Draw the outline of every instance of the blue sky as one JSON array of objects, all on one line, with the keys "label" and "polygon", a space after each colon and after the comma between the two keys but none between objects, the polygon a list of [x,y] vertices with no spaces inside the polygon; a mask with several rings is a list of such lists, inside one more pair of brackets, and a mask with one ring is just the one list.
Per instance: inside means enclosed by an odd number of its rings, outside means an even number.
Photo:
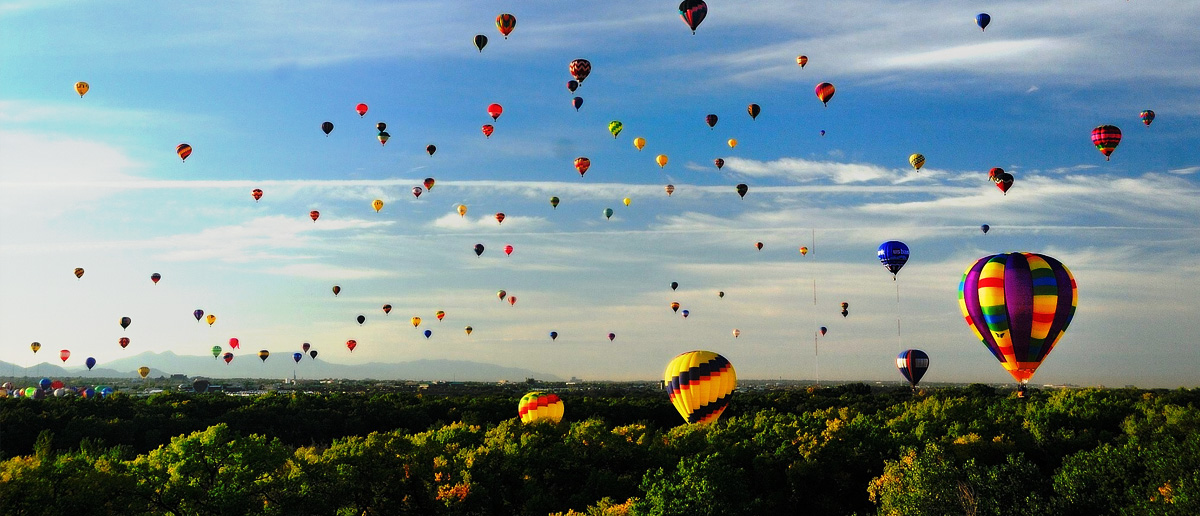
[{"label": "blue sky", "polygon": [[[822,379],[898,380],[893,358],[901,348],[923,348],[933,360],[925,381],[1009,381],[1009,377],[964,324],[954,296],[962,271],[981,255],[1014,251],[1045,252],[1069,266],[1079,283],[1079,313],[1033,382],[1157,386],[1200,386],[1200,354],[1195,351],[1200,156],[1199,12],[1187,1],[923,2],[916,4],[861,0],[797,8],[793,2],[714,2],[695,36],[678,17],[674,3],[616,2],[244,2],[236,8],[45,1],[0,2],[0,312],[0,359],[26,365],[53,360],[59,348],[73,350],[68,366],[154,350],[199,355],[237,336],[245,354],[292,351],[310,341],[325,360],[348,363],[444,358],[482,361],[589,379],[654,379],[678,352],[706,348],[726,355],[743,378],[813,378],[813,331],[827,325],[819,356]],[[874,256],[879,242],[896,239],[913,249],[896,285]],[[1119,125],[1125,136],[1109,162],[1090,144],[1090,130],[1100,124]],[[568,62],[588,58],[593,72],[574,95],[566,90]],[[985,177],[992,166],[1014,173],[1016,184],[1003,196]],[[493,25],[500,12],[514,13],[518,25],[506,41]],[[819,82],[835,83],[838,92],[825,108],[812,92]],[[382,147],[374,136],[376,121],[386,121],[392,139]],[[219,317],[212,328],[191,318],[197,307]],[[418,199],[409,192],[427,176],[438,183]],[[578,155],[593,163],[582,179],[572,165]],[[185,164],[174,153],[181,141],[195,148]],[[915,151],[928,159],[918,173],[906,161]],[[985,33],[973,21],[981,10],[993,17]],[[506,110],[495,123],[485,113],[494,101]],[[1150,128],[1137,119],[1143,108],[1158,113]],[[517,297],[514,307],[496,300],[500,288]],[[610,119],[625,124],[616,140],[606,130]],[[685,320],[667,307],[674,300],[692,314]],[[490,38],[482,53],[471,44],[475,33]],[[92,88],[82,100],[72,89],[82,79]],[[745,113],[751,101],[763,107],[756,121]],[[733,191],[737,182],[751,186],[744,200]],[[318,129],[325,120],[336,124],[328,138]],[[362,119],[353,110],[359,101],[371,107]]]}]

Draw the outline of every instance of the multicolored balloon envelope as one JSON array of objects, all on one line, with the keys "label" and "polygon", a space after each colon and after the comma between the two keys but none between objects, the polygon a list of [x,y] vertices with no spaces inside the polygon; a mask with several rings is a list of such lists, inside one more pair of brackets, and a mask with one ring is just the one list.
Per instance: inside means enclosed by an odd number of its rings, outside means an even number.
[{"label": "multicolored balloon envelope", "polygon": [[564,405],[561,399],[555,394],[534,391],[523,396],[518,405],[518,411],[520,419],[523,423],[531,423],[542,421],[556,423],[562,419],[564,412]]},{"label": "multicolored balloon envelope", "polygon": [[1036,253],[1006,253],[982,257],[965,271],[959,286],[959,305],[968,325],[974,333],[1015,380],[1023,384],[1028,382],[1042,362],[1058,342],[1074,315],[1078,298],[1075,280],[1069,270],[1054,258]]},{"label": "multicolored balloon envelope", "polygon": [[736,387],[736,373],[730,362],[717,352],[697,350],[681,354],[672,359],[664,372],[665,387],[672,403],[688,423],[699,424],[706,424],[717,420],[728,405],[733,391]]},{"label": "multicolored balloon envelope", "polygon": [[896,359],[896,365],[900,372],[912,387],[916,387],[928,368],[929,362],[928,356],[925,352],[915,349],[910,349],[901,352]]},{"label": "multicolored balloon envelope", "polygon": [[1118,127],[1111,125],[1103,125],[1095,127],[1091,134],[1091,139],[1093,143],[1102,154],[1106,157],[1107,162],[1110,158],[1112,153],[1120,142],[1122,137],[1122,133]]}]

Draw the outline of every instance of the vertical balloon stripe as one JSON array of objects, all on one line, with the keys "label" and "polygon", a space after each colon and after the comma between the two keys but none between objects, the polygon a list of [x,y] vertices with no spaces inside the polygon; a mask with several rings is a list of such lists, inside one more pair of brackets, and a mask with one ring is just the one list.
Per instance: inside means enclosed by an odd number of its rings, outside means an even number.
[{"label": "vertical balloon stripe", "polygon": [[1009,316],[1009,334],[1012,347],[1011,356],[1013,364],[1019,364],[1026,361],[1032,347],[1031,336],[1033,309],[1033,289],[1030,274],[1031,265],[1025,255],[1020,253],[1010,253],[1004,261],[1005,309]]}]

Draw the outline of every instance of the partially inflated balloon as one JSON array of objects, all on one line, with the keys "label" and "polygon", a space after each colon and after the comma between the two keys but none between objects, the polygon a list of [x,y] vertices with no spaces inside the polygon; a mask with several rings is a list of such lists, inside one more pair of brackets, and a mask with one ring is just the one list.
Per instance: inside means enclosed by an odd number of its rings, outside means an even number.
[{"label": "partially inflated balloon", "polygon": [[656,163],[660,165],[660,168],[664,168],[668,161],[668,156],[664,154],[660,154],[655,158]]},{"label": "partially inflated balloon", "polygon": [[384,201],[380,199],[377,199],[372,202],[372,206],[375,211],[378,212],[384,207]]},{"label": "partially inflated balloon", "polygon": [[640,152],[644,147],[646,143],[645,138],[641,137],[637,137],[633,139],[633,144]]},{"label": "partially inflated balloon", "polygon": [[1052,257],[1033,253],[1007,253],[982,257],[966,269],[959,286],[959,307],[973,332],[1017,382],[1026,383],[1060,339],[1073,318],[1077,306],[1078,294],[1074,277],[1064,265]]},{"label": "partially inflated balloon", "polygon": [[828,101],[831,99],[835,92],[835,88],[831,83],[824,82],[817,85],[815,89],[815,94],[822,103],[827,106]]},{"label": "partially inflated balloon", "polygon": [[714,352],[697,350],[678,355],[668,364],[664,372],[664,385],[672,403],[686,421],[693,424],[704,424],[716,421],[729,404],[732,393],[736,387],[736,371],[726,358]]},{"label": "partially inflated balloon", "polygon": [[495,23],[498,30],[504,36],[505,40],[515,27],[516,23],[516,18],[511,14],[504,13],[497,16]]},{"label": "partially inflated balloon", "polygon": [[618,134],[622,131],[623,125],[620,121],[614,120],[608,124],[608,128],[614,139],[617,138]]},{"label": "partially inflated balloon", "polygon": [[925,162],[925,157],[921,154],[915,153],[909,156],[909,161],[910,165],[916,170],[920,170]]},{"label": "partially inflated balloon", "polygon": [[575,59],[569,63],[568,68],[569,72],[579,84],[582,84],[589,75],[591,71],[592,67],[591,63],[585,59]]},{"label": "partially inflated balloon", "polygon": [[564,411],[564,405],[562,401],[556,394],[539,392],[530,392],[522,397],[518,405],[518,414],[522,423],[527,423],[543,422],[556,423],[562,419]]},{"label": "partially inflated balloon", "polygon": [[479,34],[474,37],[473,41],[479,52],[481,53],[483,48],[487,45],[488,39],[485,35]]},{"label": "partially inflated balloon", "polygon": [[888,241],[881,244],[877,251],[878,260],[895,276],[901,269],[909,259],[909,249],[907,245],[902,242],[896,241]]},{"label": "partially inflated balloon", "polygon": [[81,98],[89,91],[90,87],[88,83],[83,81],[75,82],[74,88],[77,93]]},{"label": "partially inflated balloon", "polygon": [[1091,140],[1098,150],[1106,157],[1106,161],[1108,161],[1112,153],[1120,142],[1122,134],[1118,127],[1111,125],[1103,125],[1095,127],[1091,134]]},{"label": "partially inflated balloon", "polygon": [[331,133],[334,128],[334,123],[326,121],[321,124],[321,129],[327,136]]},{"label": "partially inflated balloon", "polygon": [[896,359],[896,365],[900,372],[912,387],[916,387],[928,368],[929,364],[929,357],[925,352],[915,349],[910,349],[901,352]]},{"label": "partially inflated balloon", "polygon": [[679,4],[679,13],[684,22],[688,25],[694,35],[698,27],[706,17],[707,11],[707,4],[702,0],[685,0]]}]

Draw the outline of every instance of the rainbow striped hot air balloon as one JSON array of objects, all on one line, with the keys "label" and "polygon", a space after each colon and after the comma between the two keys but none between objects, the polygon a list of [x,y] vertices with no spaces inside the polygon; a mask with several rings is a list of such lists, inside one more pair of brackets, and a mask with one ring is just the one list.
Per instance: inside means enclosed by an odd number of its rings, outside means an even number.
[{"label": "rainbow striped hot air balloon", "polygon": [[1121,141],[1122,133],[1118,127],[1111,125],[1102,125],[1096,127],[1091,134],[1091,139],[1093,143],[1100,152],[1105,155],[1107,161],[1109,160],[1112,153]]},{"label": "rainbow striped hot air balloon", "polygon": [[736,373],[730,362],[720,354],[709,351],[696,350],[677,355],[668,365],[664,373],[665,388],[674,406],[688,423],[703,424],[716,421],[728,405],[733,391],[736,387]]},{"label": "rainbow striped hot air balloon", "polygon": [[959,286],[959,304],[968,326],[1016,381],[1022,384],[1027,383],[1041,363],[1059,341],[1074,315],[1078,299],[1076,283],[1070,271],[1053,257],[1033,253],[1007,253],[981,257],[965,271]]},{"label": "rainbow striped hot air balloon", "polygon": [[561,399],[555,394],[534,391],[523,396],[518,405],[518,411],[520,419],[523,423],[531,423],[541,421],[556,423],[562,419],[564,412],[564,405]]}]

